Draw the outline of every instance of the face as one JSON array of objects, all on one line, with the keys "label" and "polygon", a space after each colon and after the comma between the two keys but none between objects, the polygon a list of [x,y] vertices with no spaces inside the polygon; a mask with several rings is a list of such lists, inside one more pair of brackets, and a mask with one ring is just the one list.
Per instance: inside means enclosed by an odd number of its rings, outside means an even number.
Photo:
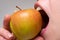
[{"label": "face", "polygon": [[49,22],[46,28],[43,29],[41,33],[42,33],[42,34],[45,39],[46,40],[60,40],[60,30],[59,32],[60,28],[60,0],[39,0],[35,3],[35,7],[39,7],[43,10],[45,11],[49,18]]}]

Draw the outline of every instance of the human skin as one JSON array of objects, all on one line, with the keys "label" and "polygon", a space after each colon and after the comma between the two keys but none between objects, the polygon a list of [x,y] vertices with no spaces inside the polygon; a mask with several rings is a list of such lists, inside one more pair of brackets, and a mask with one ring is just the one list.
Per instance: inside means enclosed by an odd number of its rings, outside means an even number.
[{"label": "human skin", "polygon": [[[42,30],[41,35],[44,37],[38,36],[33,40],[60,40],[60,0],[39,0],[35,3],[35,7],[40,7],[46,12],[49,17],[49,22],[46,28]],[[9,27],[10,15],[6,15],[4,19],[4,23],[3,21],[4,24],[3,25],[4,27],[0,29],[0,40],[13,40],[14,38],[14,37],[9,29]],[[5,35],[8,34],[10,35]],[[2,33],[2,31],[3,31],[3,32]]]},{"label": "human skin", "polygon": [[47,14],[49,17],[49,22],[46,28],[44,30],[43,29],[41,33],[44,38],[44,40],[60,40],[60,0],[39,0],[35,3],[35,7],[39,7],[43,9]]},{"label": "human skin", "polygon": [[13,34],[10,30],[9,24],[10,20],[10,15],[5,15],[3,22],[3,26],[4,27],[0,28],[0,40],[14,40],[15,38]]}]

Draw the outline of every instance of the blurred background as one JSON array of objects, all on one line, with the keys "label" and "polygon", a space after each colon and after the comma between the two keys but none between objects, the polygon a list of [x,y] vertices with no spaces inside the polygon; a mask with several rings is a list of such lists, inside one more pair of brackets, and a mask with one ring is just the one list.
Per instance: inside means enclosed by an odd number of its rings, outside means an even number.
[{"label": "blurred background", "polygon": [[18,6],[22,9],[24,9],[33,8],[35,3],[37,0],[0,0],[0,27],[3,27],[3,20],[5,15],[8,14],[10,15],[13,14],[14,10],[16,10],[16,6]]}]

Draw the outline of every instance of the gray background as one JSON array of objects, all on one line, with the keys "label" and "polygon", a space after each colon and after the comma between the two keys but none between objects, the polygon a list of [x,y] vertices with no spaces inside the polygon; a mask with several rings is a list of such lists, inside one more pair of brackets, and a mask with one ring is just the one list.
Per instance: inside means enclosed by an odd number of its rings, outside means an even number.
[{"label": "gray background", "polygon": [[15,9],[16,11],[16,5],[22,8],[22,9],[33,8],[34,4],[36,1],[37,0],[0,0],[0,27],[4,26],[3,25],[3,20],[5,15],[7,14],[11,15],[12,14]]}]

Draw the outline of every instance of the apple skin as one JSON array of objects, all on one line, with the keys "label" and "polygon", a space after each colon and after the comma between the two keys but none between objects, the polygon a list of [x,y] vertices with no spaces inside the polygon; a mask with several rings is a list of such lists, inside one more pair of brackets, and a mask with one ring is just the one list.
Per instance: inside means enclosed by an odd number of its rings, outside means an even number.
[{"label": "apple skin", "polygon": [[27,9],[23,10],[20,10],[12,14],[14,15],[11,15],[10,26],[10,27],[13,33],[17,38],[19,40],[28,40],[33,38],[41,31],[42,23],[42,17],[40,13],[41,12],[36,11],[38,10],[32,9]]}]

